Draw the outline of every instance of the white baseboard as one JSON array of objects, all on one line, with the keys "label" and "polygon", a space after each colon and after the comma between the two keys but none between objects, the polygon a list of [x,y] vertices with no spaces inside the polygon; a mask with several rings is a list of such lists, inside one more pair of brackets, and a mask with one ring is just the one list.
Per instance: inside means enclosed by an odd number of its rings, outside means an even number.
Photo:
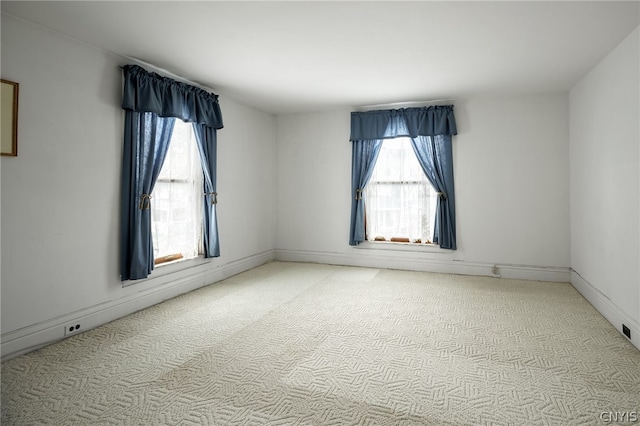
[{"label": "white baseboard", "polygon": [[[278,249],[276,253],[276,259],[282,261],[305,262],[390,269],[399,269],[416,271],[470,275],[488,276],[504,278],[557,282],[570,282],[570,269],[566,267],[548,267],[532,265],[495,264],[491,263],[473,262],[427,257],[425,253],[401,251],[363,250],[357,254],[305,251],[282,250]],[[498,267],[498,274],[492,273],[494,266]]]},{"label": "white baseboard", "polygon": [[599,312],[622,334],[622,324],[626,325],[630,329],[631,335],[631,340],[623,335],[626,338],[637,348],[640,349],[640,323],[622,311],[617,305],[574,270],[571,270],[571,283],[578,292],[593,305],[595,309]]},{"label": "white baseboard", "polygon": [[275,250],[269,250],[267,251],[236,260],[214,268],[211,268],[205,271],[205,282],[208,284],[217,282],[257,267],[276,259]]},{"label": "white baseboard", "polygon": [[[2,361],[9,359],[42,347],[65,338],[65,325],[75,323],[81,324],[84,331],[94,328],[161,302],[204,286],[217,282],[275,259],[275,253],[272,249],[265,252],[232,261],[224,264],[206,263],[182,271],[174,272],[169,275],[162,275],[154,280],[150,279],[145,281],[151,285],[146,285],[145,289],[127,296],[96,305],[46,321],[3,334],[1,338],[1,351]],[[157,285],[153,285],[153,281],[157,281]]]}]

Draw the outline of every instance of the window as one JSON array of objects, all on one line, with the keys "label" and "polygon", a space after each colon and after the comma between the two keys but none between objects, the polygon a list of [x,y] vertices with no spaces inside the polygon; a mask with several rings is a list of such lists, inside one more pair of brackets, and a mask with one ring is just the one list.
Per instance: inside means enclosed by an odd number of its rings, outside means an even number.
[{"label": "window", "polygon": [[[224,128],[217,94],[145,70],[137,65],[123,65],[124,84],[122,106],[125,112],[122,164],[120,223],[120,278],[122,282],[147,278],[154,269],[154,258],[164,253],[176,251],[173,240],[194,235],[196,240],[200,237],[200,232],[195,230],[202,225],[203,254],[206,259],[220,256],[216,209],[217,130]],[[163,173],[163,182],[159,183],[154,203],[149,202],[160,171],[170,146],[177,150],[180,141],[171,143],[174,127],[177,122],[176,140],[183,125],[175,118],[199,124],[187,127],[197,135],[202,170],[198,171],[195,159],[195,144],[190,144],[193,148],[190,154],[182,153],[192,160],[191,174],[177,176],[172,171]],[[174,192],[175,187],[190,187],[195,191],[193,198],[182,195],[187,201],[202,202],[202,209],[185,206]],[[188,211],[200,215],[200,220],[193,220],[193,232],[183,233],[175,229],[178,223],[187,221]],[[193,244],[189,244],[188,258],[201,251]],[[156,226],[156,252],[152,235]],[[156,223],[152,221],[152,203],[155,211]],[[196,182],[201,178],[205,181],[202,187]],[[175,206],[165,203],[177,199]],[[171,171],[173,161],[170,157],[168,166]],[[170,249],[166,248],[166,240],[170,240]],[[172,184],[167,191],[166,183]],[[181,253],[170,253],[183,257]],[[164,190],[170,195],[162,194]]]},{"label": "window", "polygon": [[433,234],[436,202],[436,194],[423,172],[414,152],[409,138],[386,139],[383,143],[370,180],[365,189],[366,237],[368,241],[384,241],[422,243],[431,243]]},{"label": "window", "polygon": [[[401,228],[407,225],[417,223],[421,229],[415,236],[389,237],[418,242],[431,239],[443,249],[456,250],[455,211],[455,197],[453,173],[452,137],[457,132],[452,105],[435,106],[389,110],[379,110],[351,113],[351,133],[349,138],[352,143],[351,193],[352,197],[349,236],[349,245],[356,246],[368,239],[375,239],[377,228],[390,224],[393,233],[415,233]],[[396,194],[387,198],[408,200],[419,206],[394,206],[382,195],[370,194],[371,200],[367,200],[367,187],[376,168],[404,171],[406,162],[410,161],[409,148],[415,148],[414,153],[425,173],[437,192],[437,202],[433,203],[434,196],[430,193],[423,201],[417,203],[418,192],[404,196]],[[404,153],[404,161],[386,166],[385,153],[379,161],[381,147],[388,149],[393,139],[402,138],[413,134],[411,141],[400,148]],[[397,182],[404,189],[420,186],[415,182],[420,178],[412,172],[407,176],[376,176],[372,187],[392,186],[390,182]],[[396,215],[395,219],[379,219],[374,212],[387,209],[387,216]],[[370,237],[365,236],[368,222]],[[428,222],[433,231],[424,228]],[[425,190],[434,191],[426,186]],[[426,198],[430,205],[426,207]],[[369,216],[367,223],[367,208]],[[436,226],[431,226],[434,221]]]},{"label": "window", "polygon": [[167,155],[152,194],[151,213],[153,243],[155,264],[159,264],[174,260],[194,258],[203,252],[202,247],[202,210],[203,188],[203,174],[192,124],[176,119]]}]

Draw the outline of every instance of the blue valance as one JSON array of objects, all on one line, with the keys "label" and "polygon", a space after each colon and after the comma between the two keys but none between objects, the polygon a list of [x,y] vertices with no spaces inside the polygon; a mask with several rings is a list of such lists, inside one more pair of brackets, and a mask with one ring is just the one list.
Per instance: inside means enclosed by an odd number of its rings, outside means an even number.
[{"label": "blue valance", "polygon": [[443,106],[435,106],[388,110],[380,110],[365,112],[351,112],[351,141],[364,140],[376,140],[400,137],[435,136],[440,135],[453,135],[458,134],[452,104]]},{"label": "blue valance", "polygon": [[197,123],[216,129],[223,129],[223,122],[217,95],[206,91],[197,87],[149,72],[137,65],[124,65],[123,69],[124,79],[124,88],[122,108],[136,112],[153,112],[162,117],[176,117],[186,122]]}]

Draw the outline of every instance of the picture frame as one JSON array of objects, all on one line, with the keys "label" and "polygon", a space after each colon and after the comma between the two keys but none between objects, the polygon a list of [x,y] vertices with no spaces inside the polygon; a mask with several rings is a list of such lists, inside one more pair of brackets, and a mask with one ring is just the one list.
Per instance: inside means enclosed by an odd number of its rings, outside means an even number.
[{"label": "picture frame", "polygon": [[0,141],[1,149],[0,154],[3,156],[17,156],[17,141],[18,119],[18,105],[19,83],[3,79],[1,79],[0,104],[0,113],[1,117],[0,128]]}]

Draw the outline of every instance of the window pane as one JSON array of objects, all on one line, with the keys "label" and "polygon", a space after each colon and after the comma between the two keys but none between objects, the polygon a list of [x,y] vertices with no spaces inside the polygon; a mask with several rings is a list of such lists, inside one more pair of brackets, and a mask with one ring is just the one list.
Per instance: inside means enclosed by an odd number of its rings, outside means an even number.
[{"label": "window pane", "polygon": [[202,215],[203,183],[202,170],[192,125],[177,119],[166,159],[155,186],[152,196],[152,218],[154,253],[155,258],[180,253],[185,258],[194,258],[201,252],[202,238]]},{"label": "window pane", "polygon": [[421,242],[431,241],[435,208],[435,193],[425,176],[419,164],[408,138],[399,138],[384,141],[370,181],[367,186],[365,196],[367,238],[372,241],[377,237],[384,237],[387,241],[394,237],[407,238],[411,241],[421,240]]}]

